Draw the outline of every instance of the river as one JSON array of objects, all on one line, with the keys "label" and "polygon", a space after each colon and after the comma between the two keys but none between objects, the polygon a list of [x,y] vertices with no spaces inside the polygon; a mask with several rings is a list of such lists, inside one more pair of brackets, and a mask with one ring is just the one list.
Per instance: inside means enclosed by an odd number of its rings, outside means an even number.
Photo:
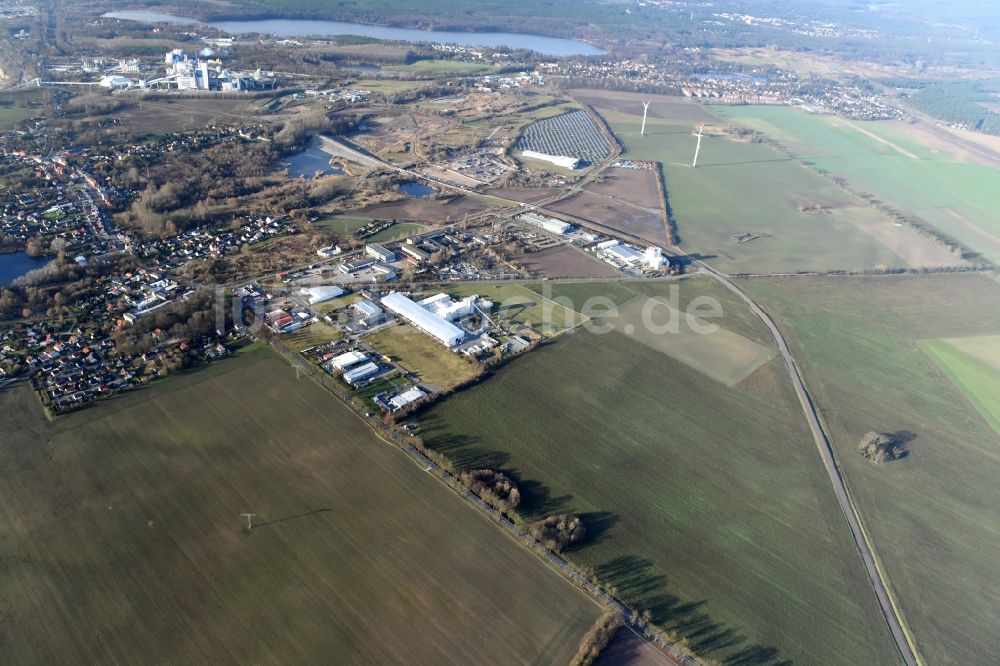
[{"label": "river", "polygon": [[386,40],[495,47],[504,46],[515,49],[529,49],[549,56],[598,55],[605,53],[601,49],[583,41],[519,33],[495,32],[434,31],[334,21],[279,19],[201,22],[193,18],[144,10],[122,10],[105,13],[102,17],[151,22],[192,23],[206,25],[231,33],[245,33],[252,32],[287,37],[320,35],[324,36],[343,35],[354,35]]},{"label": "river", "polygon": [[9,286],[12,281],[30,271],[46,265],[52,259],[49,257],[33,258],[23,252],[0,254],[0,286]]}]

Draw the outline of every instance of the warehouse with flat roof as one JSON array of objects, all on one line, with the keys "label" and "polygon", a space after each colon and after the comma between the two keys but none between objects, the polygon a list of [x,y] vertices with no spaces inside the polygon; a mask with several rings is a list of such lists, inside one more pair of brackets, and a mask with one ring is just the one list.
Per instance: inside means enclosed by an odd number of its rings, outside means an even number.
[{"label": "warehouse with flat roof", "polygon": [[342,377],[346,383],[353,385],[362,380],[371,377],[379,372],[379,366],[372,362],[368,362],[363,365],[354,368],[344,373]]},{"label": "warehouse with flat roof", "polygon": [[415,327],[434,338],[450,348],[460,343],[466,335],[462,330],[444,318],[434,313],[400,293],[394,292],[382,298],[381,303],[385,308],[408,321]]}]

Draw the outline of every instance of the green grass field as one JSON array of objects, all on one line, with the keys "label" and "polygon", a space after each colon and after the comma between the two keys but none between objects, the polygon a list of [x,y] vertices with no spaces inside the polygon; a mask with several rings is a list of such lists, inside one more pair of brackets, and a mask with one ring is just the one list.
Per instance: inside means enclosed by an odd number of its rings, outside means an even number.
[{"label": "green grass field", "polygon": [[589,298],[599,297],[619,307],[639,295],[661,298],[676,299],[676,306],[684,311],[696,298],[707,297],[719,304],[724,314],[724,326],[727,330],[766,346],[773,346],[773,340],[763,323],[730,291],[716,281],[702,276],[694,276],[672,283],[643,280],[631,280],[571,282],[567,281],[547,282],[529,285],[531,289],[571,310],[584,311],[589,307],[595,316],[602,314],[600,304],[596,302],[588,303]]},{"label": "green grass field", "polygon": [[[345,235],[352,234],[373,220],[369,218],[359,218],[347,216],[334,215],[322,218],[313,223],[316,226],[328,228],[339,234]],[[418,223],[400,222],[366,239],[367,242],[390,242],[402,239],[420,233],[425,230],[426,226]]]},{"label": "green grass field", "polygon": [[464,297],[475,294],[487,299],[493,303],[492,315],[518,322],[536,330],[547,338],[557,335],[584,322],[587,318],[575,311],[543,297],[540,293],[517,284],[465,284],[463,285],[448,285],[444,290],[456,297]]},{"label": "green grass field", "polygon": [[488,64],[436,59],[420,60],[406,65],[397,65],[389,66],[388,69],[395,71],[414,73],[461,73],[465,74],[474,73],[483,73],[493,71],[494,67]]},{"label": "green grass field", "polygon": [[29,91],[0,93],[0,129],[10,129],[15,127],[22,121],[40,114],[44,110],[40,107],[22,106],[25,102],[33,103],[40,100],[44,97],[40,91]]},{"label": "green grass field", "polygon": [[[589,526],[590,542],[567,554],[572,561],[592,568],[634,606],[650,609],[658,622],[686,637],[697,652],[730,663],[896,663],[896,654],[798,407],[779,363],[770,361],[733,388],[707,378],[703,373],[618,333],[597,334],[578,328],[498,371],[490,380],[441,402],[419,419],[425,441],[462,467],[500,468],[520,482],[523,515],[530,520],[561,511],[580,511]],[[713,290],[705,281],[689,286],[695,295]],[[589,292],[581,283],[572,287],[578,299]]]},{"label": "green grass field", "polygon": [[427,226],[418,223],[400,222],[387,229],[379,232],[365,240],[369,242],[389,242],[404,239],[427,230]]},{"label": "green grass field", "polygon": [[[729,386],[739,383],[775,355],[775,350],[719,326],[717,319],[700,317],[694,312],[686,312],[664,296],[638,296],[619,307],[617,316],[605,319],[634,340],[657,352],[665,354]],[[651,327],[637,326],[634,322],[649,320]]]},{"label": "green grass field", "polygon": [[984,336],[972,339],[961,338],[926,341],[920,344],[921,348],[932,357],[950,379],[967,397],[1000,436],[1000,336]]},{"label": "green grass field", "polygon": [[431,83],[427,81],[401,80],[393,79],[366,79],[360,80],[351,85],[350,88],[358,90],[366,90],[375,93],[386,95],[391,95],[399,92],[403,92],[420,88]]},{"label": "green grass field", "polygon": [[353,233],[362,227],[371,222],[371,219],[335,215],[321,218],[313,223],[316,226],[328,228],[339,234],[349,234]]},{"label": "green grass field", "polygon": [[390,356],[407,370],[417,375],[421,382],[432,384],[442,388],[452,387],[475,376],[478,370],[477,364],[468,360],[464,356],[450,351],[437,341],[409,325],[399,325],[382,329],[365,337],[364,341],[383,354]]},{"label": "green grass field", "polygon": [[[257,349],[48,423],[27,385],[0,392],[0,407],[7,427],[0,458],[0,656],[2,663],[403,663],[567,663],[601,609],[392,446],[376,439],[365,424],[309,379],[297,377],[284,360],[266,349]],[[240,513],[256,511],[256,528],[247,533]]]},{"label": "green grass field", "polygon": [[858,190],[872,193],[898,209],[919,218],[995,261],[1000,261],[1000,218],[994,213],[1000,206],[1000,174],[995,168],[962,162],[952,155],[934,150],[896,128],[875,122],[854,122],[832,116],[818,116],[785,107],[744,106],[740,107],[716,107],[714,111],[738,124],[758,129],[792,148],[799,157],[846,179]]},{"label": "green grass field", "polygon": [[319,321],[299,330],[281,336],[282,341],[290,348],[295,351],[300,351],[321,344],[328,344],[342,337],[342,332],[323,321]]},{"label": "green grass field", "polygon": [[[968,365],[945,367],[945,373],[921,348],[922,341],[960,336],[996,336],[1000,331],[1000,285],[982,274],[829,279],[813,278],[747,280],[742,286],[773,314],[787,337],[830,435],[850,489],[861,510],[864,523],[887,570],[890,583],[926,663],[986,663],[1000,652],[1000,607],[996,585],[1000,559],[1000,531],[996,530],[1000,501],[1000,437],[948,375],[955,372],[982,387]],[[907,458],[885,465],[873,466],[856,452],[860,438],[870,430],[893,433],[906,442]]]},{"label": "green grass field", "polygon": [[[882,266],[903,267],[953,264],[956,260],[941,248],[897,226],[832,183],[766,145],[735,141],[718,134],[704,138],[697,170],[690,167],[696,143],[691,133],[699,123],[723,124],[697,104],[659,96],[650,108],[646,137],[639,137],[642,109],[639,97],[628,96],[616,101],[601,93],[577,93],[579,99],[593,103],[625,147],[624,157],[661,161],[670,200],[677,222],[682,249],[705,258],[717,269],[727,272],[763,272],[853,270]],[[770,235],[742,243],[733,242],[732,235],[751,232]],[[826,213],[807,212],[801,208],[816,205],[829,207]]]}]

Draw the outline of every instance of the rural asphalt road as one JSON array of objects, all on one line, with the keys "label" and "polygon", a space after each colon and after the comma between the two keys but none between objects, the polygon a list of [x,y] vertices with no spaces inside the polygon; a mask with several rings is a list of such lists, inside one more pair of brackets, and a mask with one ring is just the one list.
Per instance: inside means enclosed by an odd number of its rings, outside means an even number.
[{"label": "rural asphalt road", "polygon": [[858,512],[849,495],[842,475],[836,463],[831,445],[820,423],[816,412],[787,343],[772,318],[754,301],[727,277],[699,261],[699,266],[740,298],[765,325],[774,337],[808,423],[821,458],[864,563],[884,616],[903,659],[908,666],[918,666],[916,654],[888,592],[886,582],[876,563],[875,556],[861,526]]},{"label": "rural asphalt road", "polygon": [[[787,343],[774,321],[761,307],[726,276],[698,260],[693,260],[701,269],[725,286],[744,302],[765,325],[775,339],[824,465],[863,561],[883,614],[902,657],[907,666],[918,666],[918,661],[911,641],[903,627],[897,610],[888,592],[886,581],[878,567],[873,550],[866,537],[860,522],[859,514],[848,492],[842,475],[836,463],[831,445],[819,421],[815,407],[810,398]],[[466,194],[476,194],[466,189],[453,185],[383,162],[385,166],[402,174],[431,181]],[[342,150],[370,160],[378,158],[341,142],[334,141]],[[531,209],[541,208],[539,203],[526,208]]]}]

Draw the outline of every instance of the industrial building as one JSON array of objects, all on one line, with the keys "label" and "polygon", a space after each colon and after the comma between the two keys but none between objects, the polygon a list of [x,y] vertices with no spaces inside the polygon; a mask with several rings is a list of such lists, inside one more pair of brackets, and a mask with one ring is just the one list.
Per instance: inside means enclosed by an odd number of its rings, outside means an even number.
[{"label": "industrial building", "polygon": [[331,366],[339,370],[344,370],[352,366],[367,360],[369,358],[365,353],[357,351],[351,351],[334,357],[330,362]]},{"label": "industrial building", "polygon": [[425,251],[413,245],[402,245],[400,250],[408,259],[412,259],[418,263],[422,263],[428,259],[430,255]]},{"label": "industrial building", "polygon": [[382,298],[382,305],[395,314],[407,320],[415,327],[450,348],[460,343],[465,337],[465,332],[440,315],[426,308],[400,293],[394,292]]},{"label": "industrial building", "polygon": [[371,243],[366,246],[366,254],[375,258],[383,262],[390,263],[396,260],[395,253],[391,251],[379,244],[375,243]]},{"label": "industrial building", "polygon": [[[276,78],[263,75],[259,69],[252,74],[231,71],[223,67],[221,60],[210,60],[197,57],[193,59],[181,49],[174,49],[165,54],[164,61],[166,68],[166,75],[152,80],[139,82],[139,87],[162,88],[174,88],[180,90],[196,90],[230,92],[235,91],[273,88],[276,84]],[[201,53],[207,57],[214,55],[210,48]]]},{"label": "industrial building", "polygon": [[412,387],[407,390],[389,399],[389,403],[394,411],[401,409],[414,402],[422,398],[426,395],[424,391],[416,387]]},{"label": "industrial building", "polygon": [[440,317],[448,321],[452,321],[466,315],[472,314],[475,310],[475,303],[479,296],[473,295],[469,296],[459,301],[455,301],[448,294],[440,293],[419,301],[419,305]]},{"label": "industrial building", "polygon": [[637,264],[642,262],[644,257],[643,253],[629,245],[619,244],[609,248],[605,252],[607,256],[616,260],[623,264]]},{"label": "industrial building", "polygon": [[353,261],[340,264],[339,269],[342,272],[346,274],[350,274],[372,266],[376,263],[377,259],[370,256]]},{"label": "industrial building", "polygon": [[362,317],[371,317],[383,314],[383,309],[371,301],[366,299],[363,299],[353,304],[353,309],[357,311]]},{"label": "industrial building", "polygon": [[647,268],[651,270],[658,270],[666,261],[665,257],[663,256],[661,248],[654,246],[649,246],[644,253],[644,262]]},{"label": "industrial building", "polygon": [[379,366],[372,362],[368,362],[344,373],[342,377],[346,383],[353,385],[360,381],[371,377],[379,372]]},{"label": "industrial building", "polygon": [[558,219],[537,214],[532,212],[521,214],[518,219],[524,222],[540,228],[553,234],[562,235],[567,233],[572,229],[572,225]]},{"label": "industrial building", "polygon": [[317,287],[308,287],[300,289],[300,293],[306,296],[307,300],[310,305],[314,305],[328,301],[338,297],[346,293],[344,289],[334,286],[319,286]]},{"label": "industrial building", "polygon": [[534,159],[547,162],[563,168],[573,170],[577,169],[580,163],[580,159],[568,156],[556,155],[551,155],[530,150],[523,150],[521,154],[524,158]]}]

